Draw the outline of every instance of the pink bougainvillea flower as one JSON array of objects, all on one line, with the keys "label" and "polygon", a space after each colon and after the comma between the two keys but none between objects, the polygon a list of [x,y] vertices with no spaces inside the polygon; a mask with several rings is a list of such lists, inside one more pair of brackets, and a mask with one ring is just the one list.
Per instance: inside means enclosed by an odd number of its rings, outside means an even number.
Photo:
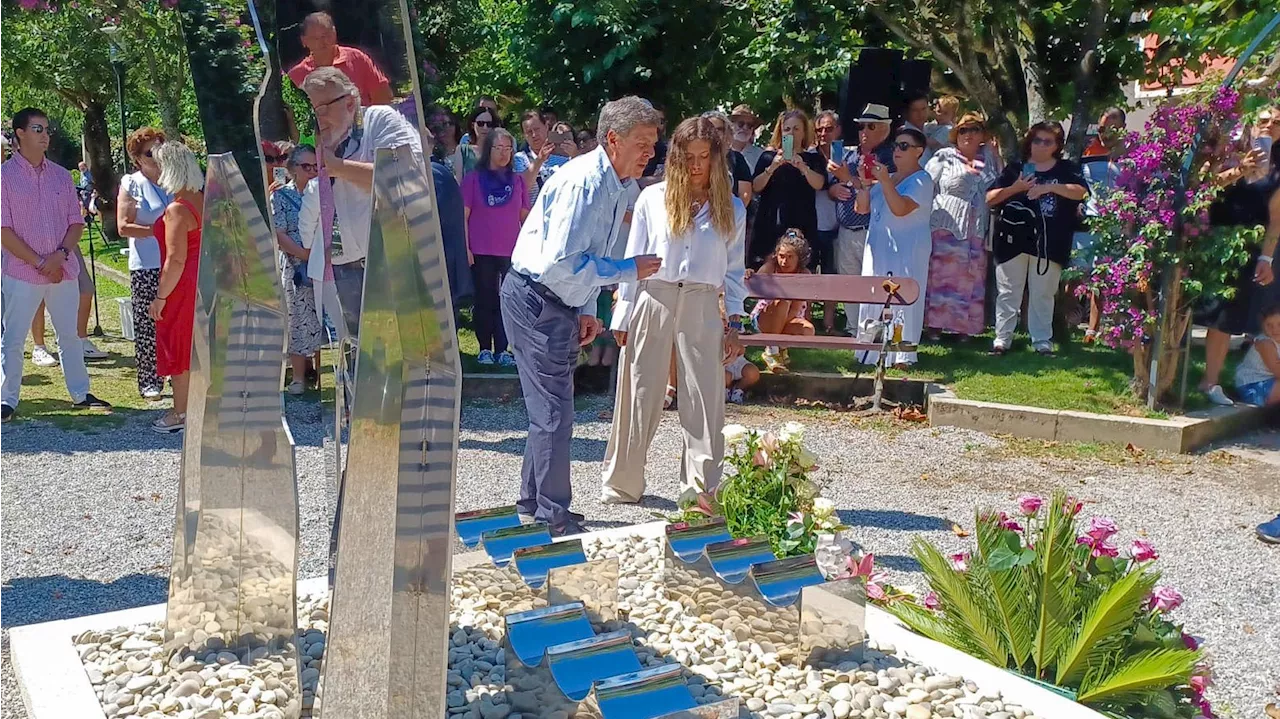
[{"label": "pink bougainvillea flower", "polygon": [[1184,632],[1181,636],[1182,642],[1187,649],[1194,650],[1198,649],[1200,645],[1199,642],[1195,637]]},{"label": "pink bougainvillea flower", "polygon": [[1130,554],[1135,562],[1141,562],[1154,561],[1160,557],[1153,545],[1148,541],[1139,539],[1134,541],[1130,549]]},{"label": "pink bougainvillea flower", "polygon": [[940,603],[937,594],[931,591],[923,597],[922,603],[925,608],[936,612],[940,607]]},{"label": "pink bougainvillea flower", "polygon": [[969,559],[969,554],[966,552],[961,552],[949,556],[953,566],[957,571],[962,572],[967,571],[967,563]]},{"label": "pink bougainvillea flower", "polygon": [[1030,495],[1025,495],[1017,499],[1020,512],[1025,516],[1033,516],[1039,511],[1043,504],[1043,499],[1039,497]]},{"label": "pink bougainvillea flower", "polygon": [[1085,532],[1086,535],[1100,542],[1109,538],[1115,534],[1118,530],[1117,525],[1109,518],[1096,516],[1091,518]]},{"label": "pink bougainvillea flower", "polygon": [[1176,590],[1171,587],[1162,585],[1155,588],[1148,599],[1148,606],[1160,612],[1169,612],[1174,610],[1180,606],[1184,601],[1184,597]]},{"label": "pink bougainvillea flower", "polygon": [[868,598],[875,600],[881,601],[885,600],[887,595],[882,587],[878,584],[868,583],[866,587],[866,593]]}]

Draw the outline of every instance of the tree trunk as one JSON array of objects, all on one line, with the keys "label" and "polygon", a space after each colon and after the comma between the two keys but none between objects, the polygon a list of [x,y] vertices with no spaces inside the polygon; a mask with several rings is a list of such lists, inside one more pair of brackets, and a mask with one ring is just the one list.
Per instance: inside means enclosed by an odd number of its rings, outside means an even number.
[{"label": "tree trunk", "polygon": [[1028,125],[1048,119],[1048,104],[1046,100],[1044,74],[1039,62],[1034,31],[1028,13],[1020,12],[1014,20],[1015,28],[1013,45],[1020,64],[1025,87]]},{"label": "tree trunk", "polygon": [[1096,82],[1096,70],[1098,62],[1098,47],[1106,27],[1107,16],[1111,8],[1111,0],[1092,0],[1085,37],[1081,47],[1087,48],[1076,67],[1074,75],[1074,83],[1076,94],[1071,120],[1071,128],[1066,147],[1066,155],[1077,158],[1082,157],[1090,119]]},{"label": "tree trunk", "polygon": [[[1176,266],[1167,273],[1162,283],[1161,291],[1166,299],[1164,306],[1168,310],[1157,319],[1158,328],[1157,335],[1134,351],[1134,377],[1132,387],[1138,397],[1146,401],[1154,391],[1157,402],[1168,403],[1175,399],[1169,394],[1177,379],[1182,352],[1183,339],[1190,326],[1191,308],[1182,301],[1182,286],[1183,271],[1181,266]],[[1158,352],[1157,376],[1153,378],[1150,372],[1151,352]],[[1159,346],[1155,346],[1158,338]]]},{"label": "tree trunk", "polygon": [[98,194],[99,217],[104,235],[115,240],[119,239],[116,224],[116,199],[119,183],[119,176],[113,161],[110,137],[106,114],[108,108],[98,101],[90,101],[84,107],[84,149],[93,179],[93,186]]}]

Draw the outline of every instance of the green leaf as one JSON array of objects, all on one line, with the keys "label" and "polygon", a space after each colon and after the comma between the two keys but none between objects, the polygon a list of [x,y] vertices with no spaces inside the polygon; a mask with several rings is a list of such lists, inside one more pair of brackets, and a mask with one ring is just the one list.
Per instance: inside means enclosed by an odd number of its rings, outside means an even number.
[{"label": "green leaf", "polygon": [[912,539],[911,553],[920,564],[932,587],[954,618],[951,624],[960,647],[989,663],[1006,667],[1008,656],[1000,632],[993,622],[984,598],[977,594],[973,586],[964,575],[953,568],[949,560],[931,544],[918,536]]},{"label": "green leaf", "polygon": [[1068,638],[1075,592],[1074,578],[1071,572],[1071,566],[1075,540],[1074,520],[1065,510],[1066,494],[1060,491],[1054,493],[1047,512],[1045,523],[1036,548],[1037,560],[1032,566],[1033,581],[1032,592],[1034,607],[1034,635],[1031,654],[1034,661],[1038,676],[1045,676]]},{"label": "green leaf", "polygon": [[1139,569],[1120,578],[1098,597],[1085,613],[1075,637],[1057,660],[1056,683],[1060,685],[1078,685],[1091,667],[1099,666],[1107,656],[1114,656],[1124,632],[1134,621],[1135,616],[1159,579],[1159,573]]},{"label": "green leaf", "polygon": [[1187,684],[1196,665],[1201,658],[1201,652],[1184,649],[1176,650],[1158,649],[1139,653],[1110,671],[1098,676],[1087,675],[1077,696],[1079,702],[1087,704],[1124,704],[1131,703],[1144,704],[1150,702],[1155,692],[1171,687]]},{"label": "green leaf", "polygon": [[1016,544],[1017,538],[1013,532],[1002,531],[994,523],[979,521],[975,523],[980,561],[974,563],[981,566],[981,558],[986,558],[987,566],[992,570],[989,575],[992,604],[1008,655],[1012,657],[1015,667],[1020,668],[1026,665],[1030,653],[1032,636],[1028,619],[1031,609],[1028,573],[1015,566],[1006,571],[996,571],[988,552],[1010,552],[1003,535],[1012,535]]}]

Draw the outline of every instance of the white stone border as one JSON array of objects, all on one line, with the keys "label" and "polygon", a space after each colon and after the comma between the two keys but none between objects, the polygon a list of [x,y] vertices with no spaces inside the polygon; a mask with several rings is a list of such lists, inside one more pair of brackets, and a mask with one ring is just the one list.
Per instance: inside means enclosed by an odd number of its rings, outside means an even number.
[{"label": "white stone border", "polygon": [[[166,604],[156,604],[137,608],[11,628],[9,634],[12,661],[25,706],[31,719],[106,719],[74,645],[74,637],[87,630],[101,631],[163,621]],[[1040,716],[1056,719],[1102,719],[1102,715],[1015,675],[945,645],[913,633],[887,613],[869,604],[866,609],[867,633],[880,643],[894,645],[897,652],[934,671],[960,676],[986,690],[998,690],[1006,702],[1018,704]],[[635,535],[650,538],[663,536],[665,523],[660,521],[599,531],[573,537],[586,541]],[[297,596],[320,594],[328,589],[327,575],[298,582]],[[464,569],[488,561],[483,550],[454,555],[453,569]]]}]

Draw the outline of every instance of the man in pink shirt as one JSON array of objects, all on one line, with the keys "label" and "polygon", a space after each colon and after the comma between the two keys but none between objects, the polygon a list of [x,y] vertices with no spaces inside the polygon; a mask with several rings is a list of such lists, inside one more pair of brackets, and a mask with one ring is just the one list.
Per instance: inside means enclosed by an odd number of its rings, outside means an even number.
[{"label": "man in pink shirt", "polygon": [[287,76],[299,89],[308,74],[320,67],[332,66],[342,71],[356,86],[363,106],[390,104],[394,98],[387,78],[368,55],[356,48],[339,45],[337,41],[337,32],[332,18],[327,12],[315,12],[307,16],[302,23],[301,43],[309,50],[309,55],[288,71]]},{"label": "man in pink shirt", "polygon": [[[41,110],[25,107],[12,118],[17,154],[0,166],[0,237],[2,241],[3,303],[3,331],[0,335],[0,419],[9,420],[17,407],[23,373],[24,347],[27,331],[41,302],[46,305],[61,347],[78,347],[76,330],[79,295],[77,278],[82,269],[72,256],[84,229],[84,220],[70,172],[45,158],[50,133],[47,115]],[[110,408],[109,404],[89,393],[89,382],[83,352],[62,352],[62,366],[67,389],[76,408]]]}]

